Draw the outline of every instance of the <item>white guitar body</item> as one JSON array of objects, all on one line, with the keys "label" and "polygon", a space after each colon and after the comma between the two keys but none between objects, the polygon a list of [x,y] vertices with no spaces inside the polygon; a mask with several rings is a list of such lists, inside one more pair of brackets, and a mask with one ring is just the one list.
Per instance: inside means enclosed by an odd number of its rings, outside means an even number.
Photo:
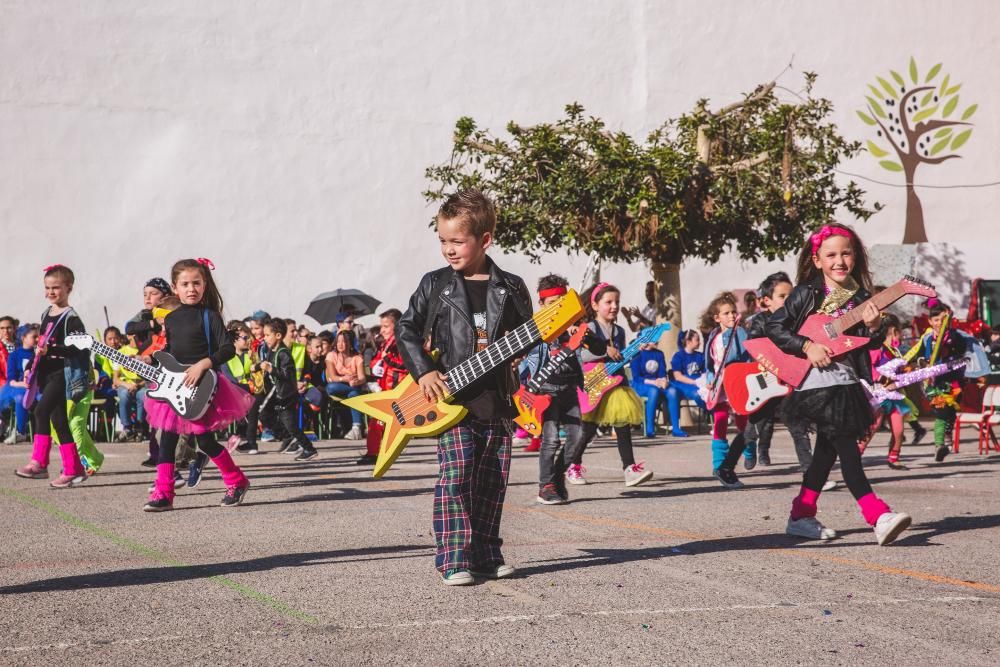
[{"label": "white guitar body", "polygon": [[748,394],[746,408],[748,412],[754,412],[771,399],[785,396],[790,392],[790,388],[784,384],[774,375],[767,371],[747,376],[745,380]]}]

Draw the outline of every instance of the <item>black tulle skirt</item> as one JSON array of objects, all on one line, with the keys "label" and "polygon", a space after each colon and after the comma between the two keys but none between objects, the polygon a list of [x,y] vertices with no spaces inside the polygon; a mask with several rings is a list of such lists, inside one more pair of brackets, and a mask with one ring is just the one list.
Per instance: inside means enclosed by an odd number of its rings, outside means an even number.
[{"label": "black tulle skirt", "polygon": [[846,436],[862,439],[867,435],[873,423],[873,414],[866,394],[860,383],[855,383],[794,392],[785,398],[782,407],[782,419],[787,424],[794,423],[813,432],[821,433],[829,437]]}]

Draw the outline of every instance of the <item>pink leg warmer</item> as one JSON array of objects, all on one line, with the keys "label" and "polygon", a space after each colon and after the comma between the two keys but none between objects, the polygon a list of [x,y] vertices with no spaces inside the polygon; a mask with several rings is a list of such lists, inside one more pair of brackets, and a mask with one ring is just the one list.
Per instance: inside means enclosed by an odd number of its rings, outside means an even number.
[{"label": "pink leg warmer", "polygon": [[36,434],[33,439],[33,450],[31,458],[43,468],[48,468],[50,457],[50,452],[52,441],[51,437],[47,435],[40,435]]},{"label": "pink leg warmer", "polygon": [[222,479],[226,487],[244,487],[249,485],[249,481],[234,461],[228,451],[223,450],[223,452],[212,460],[218,468],[221,474]]},{"label": "pink leg warmer", "polygon": [[729,414],[728,405],[717,407],[713,414],[713,439],[720,440],[726,440],[728,425],[728,420]]},{"label": "pink leg warmer", "polygon": [[174,463],[160,463],[156,465],[157,474],[155,484],[155,490],[159,496],[166,498],[172,501],[175,496],[174,480],[175,476],[175,467]]},{"label": "pink leg warmer", "polygon": [[817,510],[817,503],[820,493],[802,486],[799,495],[793,500],[791,514],[791,518],[795,520],[808,517],[815,517]]},{"label": "pink leg warmer", "polygon": [[63,474],[69,476],[77,477],[78,476],[85,476],[85,471],[80,460],[78,452],[75,443],[59,444],[60,457],[63,465]]},{"label": "pink leg warmer", "polygon": [[873,492],[858,499],[857,502],[865,520],[869,525],[874,526],[881,515],[890,511],[890,507]]}]

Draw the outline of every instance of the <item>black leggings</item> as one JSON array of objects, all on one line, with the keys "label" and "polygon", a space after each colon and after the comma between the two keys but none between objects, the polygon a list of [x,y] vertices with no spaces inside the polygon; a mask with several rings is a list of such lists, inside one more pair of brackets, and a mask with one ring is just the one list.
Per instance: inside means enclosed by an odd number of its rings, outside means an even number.
[{"label": "black leggings", "polygon": [[60,444],[69,444],[74,442],[68,421],[65,377],[62,368],[50,372],[40,379],[42,384],[41,395],[34,407],[34,435],[48,436],[51,431],[50,424],[54,427]]},{"label": "black leggings", "polygon": [[[635,464],[631,435],[631,426],[625,425],[615,428],[618,451],[620,456],[623,469]],[[577,451],[573,452],[570,462],[575,465],[581,465],[583,453],[596,434],[598,429],[598,424],[591,422],[583,421],[581,427],[581,435]]]},{"label": "black leggings", "polygon": [[[177,433],[163,431],[159,440],[159,445],[158,464],[168,463],[174,465],[176,448],[180,437]],[[220,455],[224,450],[222,446],[216,441],[213,434],[208,433],[192,436],[195,440],[199,449],[213,459]]]},{"label": "black leggings", "polygon": [[803,477],[803,486],[815,492],[821,491],[838,456],[841,462],[841,470],[845,482],[856,500],[873,492],[872,488],[864,472],[856,438],[841,436],[830,438],[827,434],[820,432],[816,437],[812,461]]}]

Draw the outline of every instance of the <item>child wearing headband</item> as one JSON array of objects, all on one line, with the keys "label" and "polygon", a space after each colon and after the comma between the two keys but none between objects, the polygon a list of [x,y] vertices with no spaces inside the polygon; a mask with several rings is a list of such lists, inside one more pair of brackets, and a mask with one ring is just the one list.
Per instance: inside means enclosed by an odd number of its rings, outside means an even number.
[{"label": "child wearing headband", "polygon": [[835,360],[829,348],[798,333],[807,317],[818,312],[838,317],[863,304],[870,298],[871,281],[865,248],[857,234],[848,226],[832,223],[824,226],[808,238],[799,258],[797,285],[782,306],[773,313],[764,327],[767,335],[782,351],[809,359],[812,368],[799,388],[785,399],[785,419],[815,425],[816,439],[812,461],[804,474],[801,488],[793,502],[786,529],[786,534],[813,539],[829,540],[836,537],[836,532],[816,520],[818,498],[836,460],[840,459],[843,477],[866,522],[872,526],[879,546],[889,544],[911,524],[910,516],[892,511],[886,503],[874,493],[863,469],[858,444],[867,434],[872,424],[872,413],[859,379],[872,383],[872,369],[869,349],[879,349],[884,338],[881,314],[871,301],[863,306],[862,321],[843,333],[870,337],[870,342]]}]

